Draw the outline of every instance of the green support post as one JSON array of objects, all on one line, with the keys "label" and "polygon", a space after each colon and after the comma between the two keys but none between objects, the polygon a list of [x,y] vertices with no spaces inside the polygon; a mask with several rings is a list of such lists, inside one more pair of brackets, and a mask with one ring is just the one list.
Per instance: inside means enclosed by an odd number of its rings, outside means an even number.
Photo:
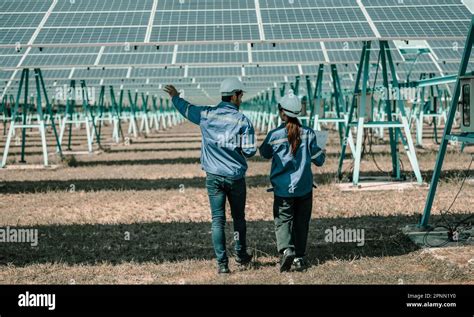
[{"label": "green support post", "polygon": [[316,112],[312,115],[313,120],[314,120],[312,124],[314,130],[318,130],[318,122],[320,114],[323,113],[324,115],[324,105],[321,113],[322,88],[323,77],[324,71],[324,64],[320,64],[318,70],[318,72],[316,80],[316,85],[314,93],[315,105]]},{"label": "green support post", "polygon": [[[342,101],[342,90],[337,70],[337,66],[333,64],[331,66],[331,71],[333,79],[334,96],[335,102],[336,114],[338,119],[342,118],[341,117],[340,109]],[[343,122],[338,122],[338,130],[341,147],[343,143],[344,127],[344,126]]]},{"label": "green support post", "polygon": [[98,131],[95,123],[95,119],[92,108],[89,105],[89,98],[86,85],[85,80],[81,80],[81,85],[82,95],[83,107],[86,117],[87,115],[88,111],[91,117],[92,125],[97,141],[97,143],[100,149],[103,149],[101,143],[101,136]]},{"label": "green support post", "polygon": [[280,97],[283,97],[285,94],[286,87],[286,83],[283,83],[281,88],[280,89]]},{"label": "green support post", "polygon": [[72,150],[71,146],[72,134],[72,121],[75,109],[76,103],[76,98],[75,94],[76,90],[75,85],[75,80],[72,80],[70,85],[71,95],[74,95],[74,98],[67,98],[66,105],[66,116],[70,116],[69,117],[71,121],[69,124],[68,139],[68,143],[67,150],[70,151]]},{"label": "green support post", "polygon": [[[424,229],[428,229],[429,225],[428,225],[434,200],[447,148],[448,142],[454,138],[460,138],[460,136],[451,135],[452,128],[457,108],[457,103],[460,96],[461,86],[460,81],[462,77],[466,75],[467,68],[471,54],[474,41],[474,14],[471,19],[471,24],[466,41],[463,55],[458,73],[454,91],[446,124],[444,129],[443,136],[438,153],[437,159],[428,194],[427,199],[422,218],[418,226]],[[467,137],[463,137],[462,140],[470,143],[474,143],[474,137],[471,136]]]},{"label": "green support post", "polygon": [[[17,128],[21,128],[22,132],[21,157],[20,163],[26,163],[25,156],[26,132],[26,128],[39,128],[43,151],[44,166],[48,166],[48,158],[46,140],[46,132],[43,113],[40,82],[37,70],[35,68],[35,76],[36,90],[37,94],[36,99],[37,108],[36,110],[38,117],[38,124],[34,124],[28,121],[27,118],[30,111],[34,106],[35,100],[32,95],[31,106],[28,99],[29,79],[29,69],[23,69],[21,77],[15,105],[11,115],[11,123],[5,145],[1,168],[5,167],[11,142],[16,127]],[[23,104],[21,104],[22,111],[21,124],[16,124],[22,91],[24,91],[24,99]]]},{"label": "green support post", "polygon": [[[24,102],[22,106],[22,124],[26,126],[27,120],[27,116],[29,105],[28,99],[29,85],[29,69],[26,69],[25,78],[25,87]],[[20,163],[26,163],[25,158],[25,153],[26,133],[26,129],[24,126],[22,129],[21,154],[21,158]]]},{"label": "green support post", "polygon": [[299,90],[300,76],[296,76],[295,79],[295,84],[291,83],[290,84],[291,89],[293,90],[295,95],[298,95],[299,94]]},{"label": "green support post", "polygon": [[[392,112],[390,99],[388,95],[391,90],[390,89],[388,78],[388,71],[386,58],[386,54],[389,54],[389,50],[388,45],[386,41],[380,41],[380,52],[382,65],[382,69],[383,85],[387,94],[385,111],[387,115],[388,121],[392,121]],[[398,151],[398,135],[397,131],[400,128],[395,128],[389,127],[389,137],[391,150],[392,166],[392,177],[397,180],[401,180],[400,161]]]},{"label": "green support post", "polygon": [[122,136],[121,137],[121,140],[124,141],[124,136],[121,124],[121,113],[122,109],[123,93],[123,89],[121,89],[119,100],[119,104],[117,104],[113,87],[111,85],[110,88],[110,95],[112,104],[116,122],[117,126],[117,132],[116,141],[118,141],[118,135]]},{"label": "green support post", "polygon": [[[46,106],[46,110],[49,116],[51,121],[51,125],[56,142],[57,150],[57,151],[62,159],[63,157],[62,148],[59,140],[59,136],[57,132],[56,125],[52,108],[48,95],[42,74],[41,70],[40,69],[36,69],[34,70],[37,83],[37,90],[38,95],[40,95],[42,89],[42,91],[44,95]],[[41,90],[40,89],[39,87],[41,87]]]},{"label": "green support post", "polygon": [[105,92],[105,86],[101,86],[101,90],[100,90],[98,106],[99,110],[99,119],[98,136],[101,137],[102,124],[104,112],[104,108]]}]

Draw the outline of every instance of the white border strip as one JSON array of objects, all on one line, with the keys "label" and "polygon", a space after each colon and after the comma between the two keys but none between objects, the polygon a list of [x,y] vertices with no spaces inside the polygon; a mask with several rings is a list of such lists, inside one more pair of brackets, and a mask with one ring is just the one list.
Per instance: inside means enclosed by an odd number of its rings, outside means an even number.
[{"label": "white border strip", "polygon": [[252,64],[253,63],[253,59],[252,50],[251,43],[247,43],[248,60],[249,64]]},{"label": "white border strip", "polygon": [[372,30],[377,38],[381,38],[381,36],[379,32],[371,18],[364,5],[363,5],[361,0],[358,0],[356,1],[360,8],[367,20]]},{"label": "white border strip", "polygon": [[150,40],[154,22],[155,17],[157,13],[156,11],[157,9],[158,4],[158,0],[154,0],[153,5],[151,10],[151,14],[147,28],[147,32],[146,33],[144,42],[146,43],[150,43]]},{"label": "white border strip", "polygon": [[69,81],[70,80],[73,78],[76,68],[72,68],[68,77]]},{"label": "white border strip", "polygon": [[262,19],[260,5],[259,0],[255,0],[255,8],[256,12],[257,20],[259,31],[260,39],[261,41],[265,41],[265,36],[264,32]]},{"label": "white border strip", "polygon": [[99,64],[105,49],[105,46],[102,46],[100,50],[94,63],[94,66],[98,66]]},{"label": "white border strip", "polygon": [[324,42],[322,40],[320,43],[324,58],[325,58],[326,63],[330,64],[330,61],[327,49]]},{"label": "white border strip", "polygon": [[176,64],[178,49],[178,45],[175,45],[173,50],[172,63],[174,65]]}]

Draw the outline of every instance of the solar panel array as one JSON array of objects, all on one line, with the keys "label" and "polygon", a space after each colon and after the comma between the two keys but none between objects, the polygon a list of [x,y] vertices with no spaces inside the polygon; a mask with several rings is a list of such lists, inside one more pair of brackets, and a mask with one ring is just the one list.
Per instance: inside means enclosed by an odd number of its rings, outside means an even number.
[{"label": "solar panel array", "polygon": [[[198,98],[216,98],[216,84],[227,76],[239,76],[247,86],[250,97],[263,89],[279,87],[281,83],[294,81],[296,76],[309,75],[314,80],[319,64],[337,64],[344,85],[350,86],[357,71],[363,40],[372,40],[374,49],[371,55],[371,63],[376,64],[378,59],[377,40],[388,40],[400,79],[417,78],[423,73],[450,74],[456,73],[463,50],[464,41],[472,14],[460,0],[239,0],[232,1],[216,0],[111,0],[107,1],[83,0],[2,0],[0,6],[0,92],[11,93],[17,87],[21,69],[25,67],[42,67],[48,87],[66,84],[72,79],[86,79],[90,85],[118,85],[141,91],[158,91],[162,85],[171,82],[184,86]],[[424,40],[431,53],[415,57],[402,54],[393,40]],[[325,88],[330,87],[331,77],[326,75]]]}]

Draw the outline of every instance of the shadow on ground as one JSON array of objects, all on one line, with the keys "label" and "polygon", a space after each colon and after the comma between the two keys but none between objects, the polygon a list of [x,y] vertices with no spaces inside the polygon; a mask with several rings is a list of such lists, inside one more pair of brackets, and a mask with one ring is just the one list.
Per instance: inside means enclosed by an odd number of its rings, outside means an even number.
[{"label": "shadow on ground", "polygon": [[[211,242],[211,224],[207,222],[174,223],[160,223],[156,222],[118,225],[58,225],[33,227],[39,231],[38,247],[33,247],[25,243],[0,243],[0,265],[12,264],[16,266],[24,266],[43,263],[90,264],[105,262],[116,264],[128,262],[149,262],[180,261],[192,259],[201,260],[214,260],[214,254]],[[400,228],[417,222],[416,217],[398,216],[380,217],[376,215],[354,218],[312,219],[308,243],[308,260],[315,265],[334,259],[350,260],[361,257],[375,257],[398,256],[415,251],[419,248],[400,232]],[[259,265],[274,265],[278,258],[272,221],[248,221],[248,247],[258,256],[275,257],[275,263],[269,263]],[[365,229],[365,246],[359,246],[355,243],[329,243],[325,241],[326,231],[334,226],[338,228]],[[231,222],[227,222],[226,232],[229,252],[232,257],[232,242]],[[131,240],[126,240],[128,233]],[[256,265],[260,264],[257,257]]]},{"label": "shadow on ground", "polygon": [[[205,188],[205,177],[194,177],[192,178],[141,179],[72,179],[68,180],[8,181],[0,182],[0,194],[42,193],[46,193],[56,191],[65,191],[69,190],[71,185],[75,185],[75,190],[88,192],[97,191],[115,191],[134,190],[138,191],[153,190],[169,190],[178,189],[184,186],[187,188]],[[271,187],[269,176],[265,175],[247,176],[246,181],[248,187]],[[314,179],[315,183],[320,185],[334,183],[336,177],[335,173],[319,173],[314,175]],[[462,177],[466,174],[466,170],[451,170],[442,172],[441,179],[447,180]],[[361,178],[380,177],[387,177],[387,174],[383,172],[360,172]],[[422,175],[425,181],[430,181],[434,171],[430,170],[428,171],[423,171]],[[469,175],[473,177],[474,171],[470,171]],[[349,174],[346,173],[346,179]]]}]

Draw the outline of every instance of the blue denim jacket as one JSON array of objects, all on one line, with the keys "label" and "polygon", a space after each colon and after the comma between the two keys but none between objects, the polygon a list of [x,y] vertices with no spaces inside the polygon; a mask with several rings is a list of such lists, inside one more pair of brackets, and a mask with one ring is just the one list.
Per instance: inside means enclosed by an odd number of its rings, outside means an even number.
[{"label": "blue denim jacket", "polygon": [[301,144],[295,156],[291,154],[291,147],[288,140],[288,133],[285,124],[269,132],[259,149],[261,156],[268,159],[273,158],[270,178],[273,186],[275,195],[281,197],[300,197],[306,195],[312,190],[313,182],[313,177],[311,169],[311,162],[321,167],[325,161],[325,153],[317,145],[316,134],[312,129],[305,127],[301,127]]},{"label": "blue denim jacket", "polygon": [[219,103],[216,107],[208,106],[196,106],[177,96],[174,96],[172,101],[177,110],[190,121],[200,126],[202,134],[201,164],[204,171],[216,175],[228,177],[232,179],[239,179],[245,176],[248,166],[246,160],[256,154],[257,148],[254,129],[249,119],[239,112],[238,108],[231,103],[225,102]]}]

